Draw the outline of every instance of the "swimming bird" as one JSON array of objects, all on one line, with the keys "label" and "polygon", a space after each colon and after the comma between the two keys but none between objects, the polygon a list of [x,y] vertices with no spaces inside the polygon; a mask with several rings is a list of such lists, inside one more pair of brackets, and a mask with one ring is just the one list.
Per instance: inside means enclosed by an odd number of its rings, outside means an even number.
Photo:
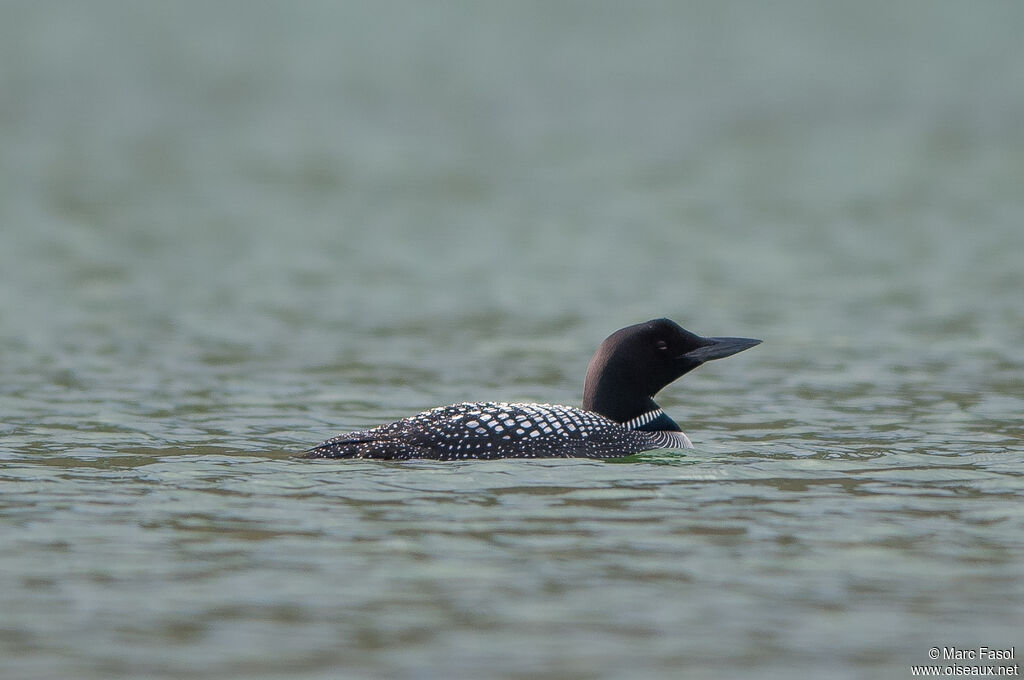
[{"label": "swimming bird", "polygon": [[341,434],[303,453],[306,458],[434,459],[441,460],[568,457],[613,458],[659,448],[694,448],[690,440],[653,399],[662,388],[709,360],[727,357],[761,343],[758,339],[699,336],[664,318],[621,328],[603,341],[590,361],[586,374],[582,407],[532,403],[468,402],[435,408],[401,420],[368,429]]}]

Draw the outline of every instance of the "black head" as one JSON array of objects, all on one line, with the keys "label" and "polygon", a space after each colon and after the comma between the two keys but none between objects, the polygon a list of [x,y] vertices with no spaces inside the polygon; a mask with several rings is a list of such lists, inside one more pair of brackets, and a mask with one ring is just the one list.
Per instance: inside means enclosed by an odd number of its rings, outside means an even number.
[{"label": "black head", "polygon": [[653,398],[662,388],[707,361],[726,357],[759,344],[761,340],[742,338],[702,337],[687,331],[671,320],[662,318],[627,327],[615,332],[603,341],[589,364],[585,382],[583,407],[619,422],[623,422],[656,408]]}]

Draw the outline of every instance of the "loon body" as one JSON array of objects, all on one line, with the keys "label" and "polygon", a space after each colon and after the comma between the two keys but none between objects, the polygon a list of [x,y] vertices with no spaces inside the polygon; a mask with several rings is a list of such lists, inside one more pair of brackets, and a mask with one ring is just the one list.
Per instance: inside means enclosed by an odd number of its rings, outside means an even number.
[{"label": "loon body", "polygon": [[440,460],[563,457],[613,458],[659,448],[693,448],[689,439],[652,399],[662,388],[707,361],[731,355],[759,344],[760,340],[741,338],[708,338],[695,335],[667,319],[658,319],[621,329],[605,339],[589,363],[584,388],[583,408],[550,404],[483,402],[456,404],[432,409],[411,417],[369,429],[339,435],[305,452],[306,458],[436,459]]}]

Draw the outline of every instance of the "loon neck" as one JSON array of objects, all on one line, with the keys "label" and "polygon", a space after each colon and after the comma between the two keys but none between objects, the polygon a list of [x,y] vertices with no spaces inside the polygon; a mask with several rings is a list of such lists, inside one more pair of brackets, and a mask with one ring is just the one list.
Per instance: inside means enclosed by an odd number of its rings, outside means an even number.
[{"label": "loon neck", "polygon": [[623,423],[660,408],[652,398],[618,386],[611,386],[604,384],[596,384],[588,377],[584,391],[583,408],[599,414],[619,423]]},{"label": "loon neck", "polygon": [[605,392],[596,394],[586,393],[583,402],[583,408],[597,413],[624,425],[630,429],[635,429],[647,431],[681,431],[680,427],[671,419],[651,397],[647,397],[632,399],[623,399],[620,394],[617,398],[609,398]]}]

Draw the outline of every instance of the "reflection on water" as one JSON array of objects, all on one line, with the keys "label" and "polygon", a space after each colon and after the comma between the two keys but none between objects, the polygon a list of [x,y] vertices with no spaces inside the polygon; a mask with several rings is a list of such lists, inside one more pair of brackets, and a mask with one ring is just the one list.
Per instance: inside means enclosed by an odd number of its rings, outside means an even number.
[{"label": "reflection on water", "polygon": [[[847,5],[473,5],[242,5],[148,8],[102,3],[5,4],[0,11],[0,222],[0,526],[0,675],[19,678],[206,677],[690,677],[895,676],[926,660],[930,646],[1013,646],[1022,627],[1024,350],[1021,114],[1020,8],[1011,4]],[[362,428],[447,403],[480,399],[579,403],[589,354],[612,329],[663,315],[705,334],[764,337],[756,354],[700,368],[658,397],[698,449],[652,452],[617,461],[370,462],[297,460],[293,454],[344,429]]]}]

